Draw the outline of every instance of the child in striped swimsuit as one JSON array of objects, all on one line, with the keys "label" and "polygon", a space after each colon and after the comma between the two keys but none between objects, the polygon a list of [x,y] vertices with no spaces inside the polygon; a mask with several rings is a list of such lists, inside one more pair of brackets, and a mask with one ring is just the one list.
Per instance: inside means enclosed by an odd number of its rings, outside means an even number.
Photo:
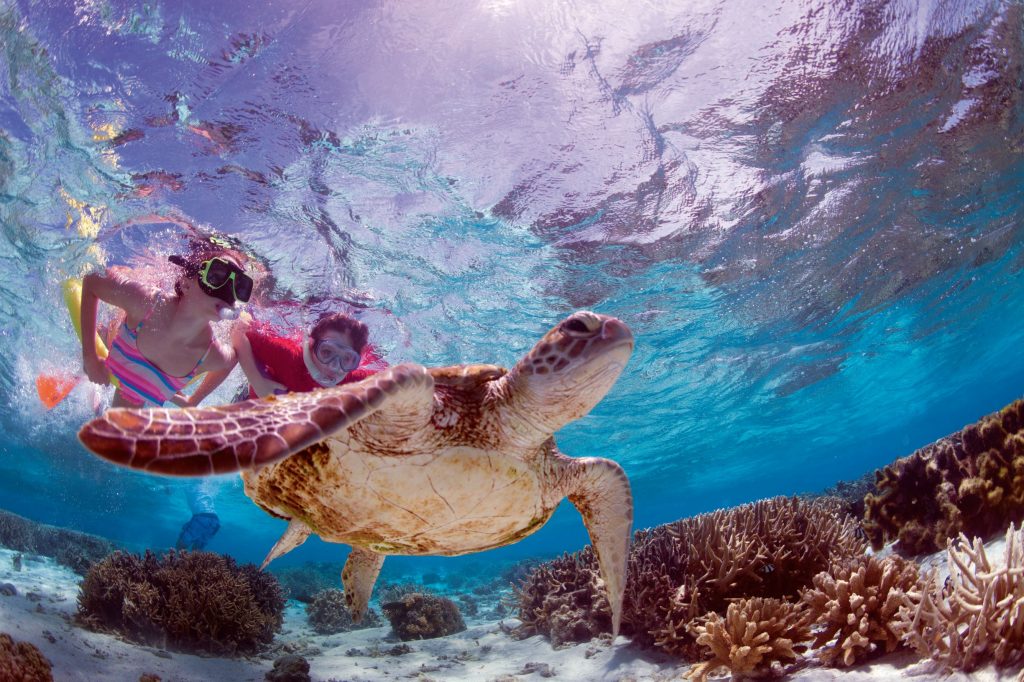
[{"label": "child in striped swimsuit", "polygon": [[[81,311],[83,363],[88,378],[99,384],[109,384],[111,375],[118,380],[113,402],[114,407],[160,407],[169,401],[181,406],[195,406],[220,385],[238,362],[230,345],[218,343],[212,324],[237,308],[235,304],[249,301],[253,288],[253,278],[245,271],[250,259],[242,253],[226,247],[220,239],[213,239],[191,242],[187,255],[169,258],[183,270],[175,283],[173,295],[167,295],[143,281],[129,268],[109,268],[104,274],[90,274],[83,279]],[[177,544],[180,549],[202,549],[221,526],[207,490],[198,482],[187,491],[192,517],[182,528]],[[123,310],[125,314],[105,362],[97,356],[94,342],[98,300]],[[196,376],[205,373],[202,383],[190,396],[182,391]]]},{"label": "child in striped swimsuit", "polygon": [[[237,362],[231,346],[216,341],[212,324],[234,309],[237,301],[247,302],[252,292],[253,279],[243,270],[249,259],[241,252],[205,242],[192,245],[187,256],[172,256],[171,260],[184,270],[175,284],[173,295],[167,295],[134,276],[131,268],[115,267],[102,274],[95,273],[84,277],[81,308],[83,363],[88,378],[99,384],[109,384],[111,375],[119,381],[113,402],[114,407],[159,407],[170,401],[182,406],[196,405],[224,380]],[[94,341],[98,300],[122,309],[125,315],[105,363],[98,358]],[[206,373],[203,382],[190,397],[180,391],[200,373]]]}]

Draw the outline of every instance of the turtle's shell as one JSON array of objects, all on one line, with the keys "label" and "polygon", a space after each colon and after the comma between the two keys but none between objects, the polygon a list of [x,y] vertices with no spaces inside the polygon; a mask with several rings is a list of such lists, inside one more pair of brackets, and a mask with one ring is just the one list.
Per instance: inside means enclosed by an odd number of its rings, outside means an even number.
[{"label": "turtle's shell", "polygon": [[267,512],[286,519],[298,518],[324,540],[368,548],[380,554],[425,554],[456,555],[514,543],[544,525],[559,501],[543,493],[542,480],[543,462],[555,452],[553,438],[534,448],[518,448],[505,443],[499,426],[503,416],[489,397],[495,381],[505,376],[506,369],[493,365],[462,365],[428,370],[434,381],[434,406],[430,421],[413,433],[397,438],[389,432],[392,419],[370,417],[298,453],[258,471],[243,472],[246,494]]}]

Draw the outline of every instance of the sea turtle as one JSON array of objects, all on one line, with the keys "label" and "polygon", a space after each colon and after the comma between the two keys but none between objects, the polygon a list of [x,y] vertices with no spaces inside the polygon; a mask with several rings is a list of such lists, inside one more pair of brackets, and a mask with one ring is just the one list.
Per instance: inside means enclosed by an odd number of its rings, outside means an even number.
[{"label": "sea turtle", "polygon": [[290,521],[286,531],[267,556],[264,565],[300,545],[313,532],[325,540],[353,547],[341,574],[347,603],[356,619],[364,613],[385,555],[459,555],[512,544],[542,527],[565,496],[581,513],[596,552],[611,610],[614,635],[619,630],[633,508],[629,482],[618,463],[596,457],[570,458],[557,451],[552,433],[589,412],[614,384],[631,355],[634,343],[630,330],[620,319],[580,310],[553,327],[510,371],[495,365],[464,365],[430,369],[410,363],[392,367],[358,383],[210,408],[166,409],[113,409],[84,426],[78,436],[89,450],[119,465],[165,475],[196,476],[242,471],[245,493],[267,513]]}]

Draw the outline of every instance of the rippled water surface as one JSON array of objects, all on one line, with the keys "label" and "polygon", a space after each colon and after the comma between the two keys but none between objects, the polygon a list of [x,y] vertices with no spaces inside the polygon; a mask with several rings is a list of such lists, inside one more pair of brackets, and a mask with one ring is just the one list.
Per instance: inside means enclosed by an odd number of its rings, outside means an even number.
[{"label": "rippled water surface", "polygon": [[[0,0],[0,390],[3,394],[0,507],[140,545],[167,546],[186,512],[177,483],[121,471],[86,455],[73,436],[90,411],[82,391],[48,414],[37,403],[32,382],[38,372],[76,365],[78,353],[58,284],[98,264],[160,259],[178,243],[174,218],[210,226],[242,238],[274,271],[272,302],[340,297],[367,305],[366,319],[389,361],[513,363],[554,323],[578,307],[617,315],[637,334],[637,350],[620,382],[593,413],[560,433],[564,452],[616,458],[632,479],[640,527],[759,497],[819,489],[878,467],[1024,394],[1024,286],[1022,240],[1024,9],[1019,2],[741,1],[478,2],[37,2]],[[246,500],[236,479],[223,480],[219,500],[225,527],[211,548],[257,560],[282,529]],[[578,516],[568,508],[515,552],[572,550],[584,542]],[[302,548],[299,559],[341,555],[323,545]]]}]

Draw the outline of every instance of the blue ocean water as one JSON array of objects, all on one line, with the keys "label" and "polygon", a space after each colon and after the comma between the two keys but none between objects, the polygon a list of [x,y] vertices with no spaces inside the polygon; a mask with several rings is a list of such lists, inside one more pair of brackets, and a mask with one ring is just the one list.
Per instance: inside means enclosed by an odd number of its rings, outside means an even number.
[{"label": "blue ocean water", "polygon": [[[99,265],[166,257],[178,242],[170,215],[238,236],[272,266],[279,302],[336,295],[364,302],[375,341],[390,362],[513,364],[545,331],[572,310],[587,308],[622,318],[637,335],[636,353],[618,384],[594,412],[557,434],[564,453],[610,457],[623,465],[633,485],[637,528],[768,496],[814,491],[861,475],[991,412],[1024,394],[1024,241],[1022,233],[1024,23],[1019,2],[686,2],[270,2],[66,2],[0,0],[0,394],[0,507],[48,523],[104,535],[134,548],[171,546],[188,514],[183,482],[120,470],[85,453],[74,433],[93,412],[84,386],[51,413],[41,408],[32,382],[39,373],[77,369],[79,352],[58,285]],[[284,528],[249,502],[235,476],[214,482],[222,529],[208,549],[259,562]],[[545,528],[517,545],[467,559],[388,559],[423,570],[457,561],[499,560],[579,549],[587,541],[579,515],[565,504]],[[341,561],[346,549],[311,541],[279,562]],[[229,401],[241,379],[235,375],[211,400]]]}]

